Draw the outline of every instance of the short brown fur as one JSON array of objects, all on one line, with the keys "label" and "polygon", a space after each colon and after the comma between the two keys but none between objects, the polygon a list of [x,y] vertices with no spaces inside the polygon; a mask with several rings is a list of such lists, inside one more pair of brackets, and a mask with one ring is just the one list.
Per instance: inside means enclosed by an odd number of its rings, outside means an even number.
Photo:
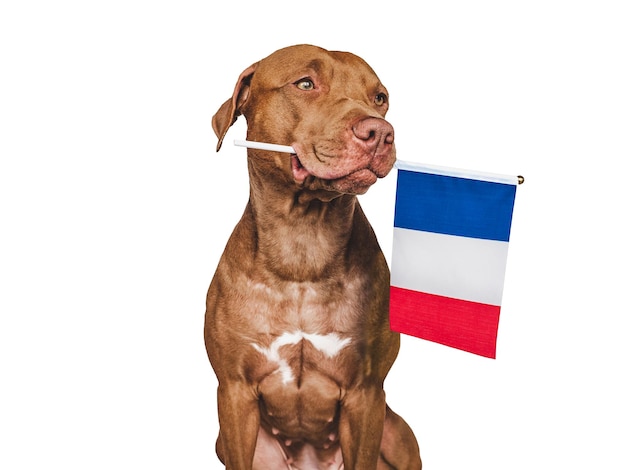
[{"label": "short brown fur", "polygon": [[212,120],[219,148],[228,129],[242,113],[248,122],[248,140],[289,145],[295,149],[295,155],[248,149],[250,198],[242,217],[229,239],[208,292],[205,328],[206,349],[218,379],[218,410],[220,426],[216,452],[228,470],[303,470],[320,468],[354,470],[420,470],[422,464],[416,439],[407,424],[386,405],[383,382],[399,350],[399,335],[390,331],[388,321],[389,272],[383,254],[356,197],[391,170],[395,159],[393,128],[384,118],[388,108],[387,91],[369,66],[355,55],[305,45],[283,48],[246,69],[239,77],[232,97],[223,104]]}]

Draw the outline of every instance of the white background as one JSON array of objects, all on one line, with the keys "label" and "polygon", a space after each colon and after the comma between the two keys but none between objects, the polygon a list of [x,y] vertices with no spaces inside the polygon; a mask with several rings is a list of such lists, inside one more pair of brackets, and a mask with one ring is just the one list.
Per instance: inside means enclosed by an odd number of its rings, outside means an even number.
[{"label": "white background", "polygon": [[[286,44],[307,43],[357,53],[370,63],[391,92],[390,119],[396,130],[399,159],[525,176],[516,201],[498,345],[498,358],[493,361],[406,336],[400,355],[386,383],[388,401],[411,425],[420,442],[426,470],[626,469],[624,305],[624,160],[626,156],[626,17],[620,1],[420,1],[416,2],[324,1],[265,1],[217,2],[112,0],[105,2],[4,1],[0,7],[0,467],[4,469],[219,469],[213,450],[216,433],[216,381],[205,355],[202,335],[205,293],[228,236],[247,200],[246,151],[230,143],[246,134],[242,119],[231,130],[217,155],[210,117],[229,96],[241,70]],[[360,198],[386,254],[390,258],[395,171]]]}]

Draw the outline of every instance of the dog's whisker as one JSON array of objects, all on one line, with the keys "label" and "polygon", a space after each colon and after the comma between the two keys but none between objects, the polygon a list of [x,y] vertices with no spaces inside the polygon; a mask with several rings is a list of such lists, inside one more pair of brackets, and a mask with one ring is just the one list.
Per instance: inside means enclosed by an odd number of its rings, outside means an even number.
[{"label": "dog's whisker", "polygon": [[268,143],[259,142],[244,140],[235,140],[233,145],[244,147],[262,150],[274,151],[279,152],[292,154],[296,153],[294,149],[290,146]]}]

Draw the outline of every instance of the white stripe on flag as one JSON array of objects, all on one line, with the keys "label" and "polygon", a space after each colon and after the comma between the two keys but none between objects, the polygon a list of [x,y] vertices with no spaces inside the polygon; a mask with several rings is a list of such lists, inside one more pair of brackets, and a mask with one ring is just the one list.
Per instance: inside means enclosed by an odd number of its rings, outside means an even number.
[{"label": "white stripe on flag", "polygon": [[392,254],[391,285],[410,290],[492,305],[501,305],[508,248],[507,242],[440,234],[395,227]]}]

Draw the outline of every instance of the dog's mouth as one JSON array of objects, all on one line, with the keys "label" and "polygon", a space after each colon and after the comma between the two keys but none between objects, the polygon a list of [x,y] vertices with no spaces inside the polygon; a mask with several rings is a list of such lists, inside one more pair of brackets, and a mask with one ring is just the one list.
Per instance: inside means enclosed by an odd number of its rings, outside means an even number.
[{"label": "dog's mouth", "polygon": [[302,165],[302,163],[296,154],[291,154],[291,163],[292,173],[294,178],[297,183],[302,184],[311,173]]}]

